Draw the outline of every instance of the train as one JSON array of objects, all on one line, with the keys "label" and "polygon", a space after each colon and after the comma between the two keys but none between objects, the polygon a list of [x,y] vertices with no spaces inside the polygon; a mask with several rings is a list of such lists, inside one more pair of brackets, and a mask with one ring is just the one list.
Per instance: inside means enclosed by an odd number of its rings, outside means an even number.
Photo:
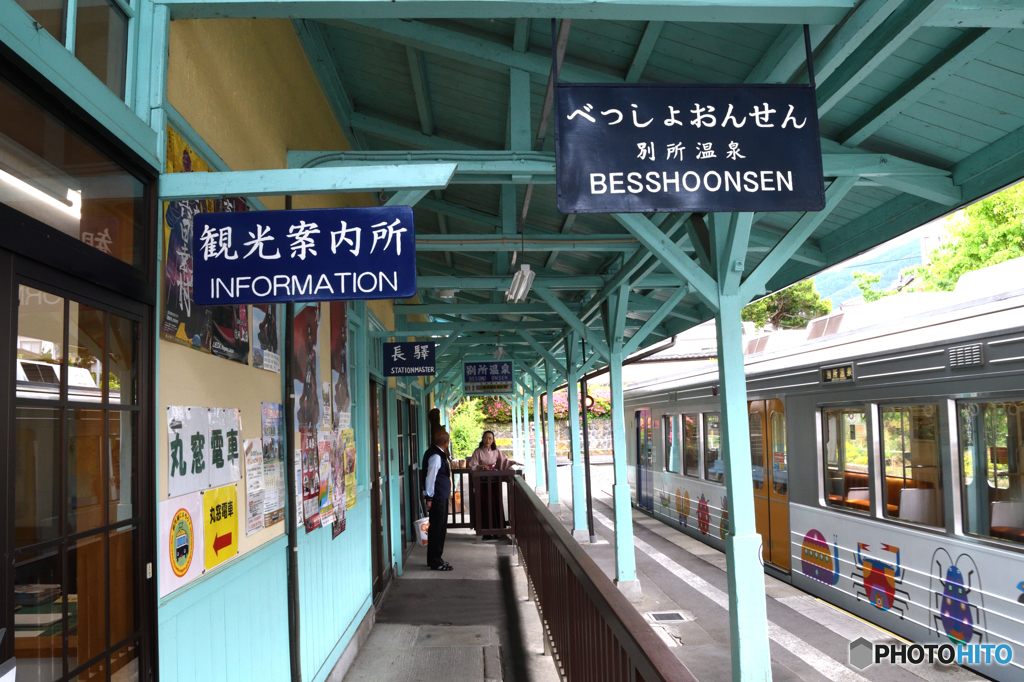
[{"label": "train", "polygon": [[[910,292],[844,308],[810,322],[806,329],[745,334],[745,367],[756,524],[765,572],[899,636],[918,643],[1009,644],[1016,655],[1009,665],[967,664],[977,672],[1001,682],[1022,679],[1024,664],[1024,281],[1024,258],[963,275],[952,292]],[[717,365],[709,364],[628,386],[624,393],[629,453],[628,475],[634,507],[723,552],[730,510],[725,487]]]}]

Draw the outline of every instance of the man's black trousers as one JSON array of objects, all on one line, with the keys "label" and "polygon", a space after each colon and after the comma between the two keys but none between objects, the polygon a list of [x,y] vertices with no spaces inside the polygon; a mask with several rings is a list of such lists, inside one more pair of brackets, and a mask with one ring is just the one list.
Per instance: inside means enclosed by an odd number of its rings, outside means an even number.
[{"label": "man's black trousers", "polygon": [[436,567],[443,564],[442,556],[445,542],[448,519],[448,499],[438,499],[434,498],[429,513],[429,520],[427,554],[427,564],[431,567]]}]

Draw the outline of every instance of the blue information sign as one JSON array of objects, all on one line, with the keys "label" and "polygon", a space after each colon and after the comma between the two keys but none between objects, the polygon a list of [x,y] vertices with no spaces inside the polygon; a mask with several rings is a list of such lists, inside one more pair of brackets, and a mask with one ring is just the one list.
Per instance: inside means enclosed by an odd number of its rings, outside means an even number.
[{"label": "blue information sign", "polygon": [[477,395],[513,394],[513,360],[496,360],[489,362],[464,362],[464,394],[468,396]]},{"label": "blue information sign", "polygon": [[199,305],[316,301],[327,300],[407,298],[416,294],[415,241],[412,209],[406,206],[227,213],[200,213],[193,218],[194,298]]},{"label": "blue information sign", "polygon": [[557,87],[556,145],[557,205],[561,213],[600,213],[815,211],[824,208],[824,188],[815,90],[807,85],[688,86],[670,85],[566,85]]},{"label": "blue information sign", "polygon": [[432,376],[436,374],[435,357],[435,342],[411,342],[389,343],[385,342],[383,346],[383,364],[385,376]]}]

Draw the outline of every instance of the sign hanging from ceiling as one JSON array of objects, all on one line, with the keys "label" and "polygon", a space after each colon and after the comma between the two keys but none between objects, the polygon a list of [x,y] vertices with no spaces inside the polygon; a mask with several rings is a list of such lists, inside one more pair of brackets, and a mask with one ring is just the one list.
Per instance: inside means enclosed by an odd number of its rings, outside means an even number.
[{"label": "sign hanging from ceiling", "polygon": [[436,374],[435,357],[435,342],[400,342],[400,343],[383,343],[383,367],[385,376],[432,376]]},{"label": "sign hanging from ceiling", "polygon": [[560,213],[599,213],[815,211],[823,209],[825,201],[815,90],[808,85],[696,86],[666,85],[584,85],[562,84],[557,87],[556,146],[557,204]]},{"label": "sign hanging from ceiling", "polygon": [[199,305],[287,302],[307,302],[327,300],[408,298],[416,294],[415,241],[412,208],[405,206],[198,214],[193,220],[194,298]]},{"label": "sign hanging from ceiling", "polygon": [[464,395],[469,396],[504,394],[513,394],[513,360],[497,360],[489,362],[464,362]]}]

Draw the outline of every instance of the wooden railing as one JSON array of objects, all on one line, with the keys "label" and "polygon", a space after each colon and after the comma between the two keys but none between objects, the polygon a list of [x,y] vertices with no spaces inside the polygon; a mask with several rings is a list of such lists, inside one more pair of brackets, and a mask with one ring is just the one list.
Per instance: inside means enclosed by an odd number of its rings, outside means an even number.
[{"label": "wooden railing", "polygon": [[523,475],[517,470],[494,471],[490,469],[471,473],[471,497],[472,523],[478,535],[511,535],[513,531],[510,522],[512,512],[510,508],[514,501],[513,486],[514,479]]},{"label": "wooden railing", "polygon": [[509,502],[512,530],[563,678],[570,681],[675,682],[696,682],[692,675],[623,595],[519,475],[509,478]]},{"label": "wooden railing", "polygon": [[452,476],[452,494],[449,500],[449,528],[472,528],[471,507],[470,498],[472,494],[469,480],[471,472],[467,469],[453,468],[451,472]]}]

